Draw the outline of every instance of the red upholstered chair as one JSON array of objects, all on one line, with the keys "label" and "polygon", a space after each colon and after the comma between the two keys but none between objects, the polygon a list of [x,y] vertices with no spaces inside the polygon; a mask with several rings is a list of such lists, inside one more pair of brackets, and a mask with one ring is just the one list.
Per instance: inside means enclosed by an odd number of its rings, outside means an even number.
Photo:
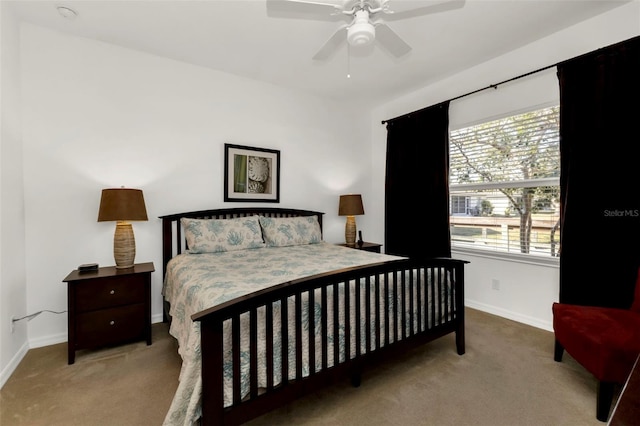
[{"label": "red upholstered chair", "polygon": [[565,350],[598,380],[596,416],[599,421],[607,421],[613,400],[614,386],[625,382],[640,351],[640,270],[639,268],[633,303],[630,309],[622,309],[572,305],[555,302],[552,307],[555,338],[554,360],[560,362]]}]

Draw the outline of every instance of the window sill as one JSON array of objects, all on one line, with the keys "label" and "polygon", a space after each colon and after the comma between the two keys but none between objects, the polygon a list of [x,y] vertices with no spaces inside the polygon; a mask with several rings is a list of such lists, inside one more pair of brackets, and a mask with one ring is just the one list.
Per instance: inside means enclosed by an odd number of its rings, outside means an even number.
[{"label": "window sill", "polygon": [[544,257],[512,253],[506,253],[494,252],[486,250],[481,250],[468,248],[452,247],[451,249],[452,253],[457,253],[504,261],[530,264],[542,266],[559,268],[559,258]]}]

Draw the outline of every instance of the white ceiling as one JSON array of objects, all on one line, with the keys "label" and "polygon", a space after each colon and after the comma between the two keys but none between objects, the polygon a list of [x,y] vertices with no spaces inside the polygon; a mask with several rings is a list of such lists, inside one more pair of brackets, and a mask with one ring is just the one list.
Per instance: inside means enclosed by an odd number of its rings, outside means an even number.
[{"label": "white ceiling", "polygon": [[[57,0],[42,1],[24,0],[13,1],[1,0],[11,4],[17,16],[26,21],[74,35],[98,40],[294,89],[298,89],[333,98],[377,102],[389,100],[429,83],[502,54],[584,20],[629,2],[620,0],[534,0],[510,0],[506,1],[466,0],[460,8],[413,18],[394,21],[387,24],[413,49],[406,56],[395,58],[376,45],[365,48],[347,48],[346,42],[328,61],[319,62],[311,59],[343,22],[284,18],[267,15],[266,0],[207,0],[201,1],[179,0],[170,1],[148,0],[135,1]],[[439,3],[443,1],[390,0],[389,4],[405,9]],[[55,8],[63,4],[79,12],[75,19],[64,19]],[[319,2],[339,4],[341,0],[315,0]]]}]

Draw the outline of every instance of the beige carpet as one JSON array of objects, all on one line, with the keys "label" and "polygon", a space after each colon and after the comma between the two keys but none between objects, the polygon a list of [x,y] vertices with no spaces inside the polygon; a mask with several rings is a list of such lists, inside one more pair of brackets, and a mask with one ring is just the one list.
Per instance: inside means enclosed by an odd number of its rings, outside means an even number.
[{"label": "beige carpet", "polygon": [[[364,372],[360,388],[351,387],[348,380],[271,412],[250,423],[256,425],[448,425],[511,426],[520,425],[543,426],[605,426],[595,418],[596,381],[566,353],[563,363],[553,362],[553,334],[545,331],[467,308],[466,355],[456,355],[454,335],[446,336],[393,361],[386,362]],[[0,392],[0,426],[22,425],[46,426],[63,425],[161,425],[177,385],[180,366],[175,340],[169,335],[165,324],[153,324],[153,345],[148,346],[143,342],[97,351],[78,351],[75,365],[67,365],[67,346],[62,344],[30,350],[22,362]]]}]

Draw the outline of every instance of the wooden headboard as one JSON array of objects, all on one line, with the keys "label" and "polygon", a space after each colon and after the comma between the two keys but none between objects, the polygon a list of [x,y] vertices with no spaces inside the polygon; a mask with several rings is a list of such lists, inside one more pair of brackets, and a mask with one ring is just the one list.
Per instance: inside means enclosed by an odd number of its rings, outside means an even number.
[{"label": "wooden headboard", "polygon": [[287,217],[310,216],[317,216],[317,218],[322,232],[322,218],[325,213],[315,211],[295,209],[260,207],[245,207],[243,208],[233,208],[204,210],[191,212],[187,212],[161,216],[162,224],[163,268],[163,278],[166,274],[166,267],[168,262],[174,255],[181,254],[186,247],[186,241],[182,234],[182,230],[180,223],[180,218],[207,219],[228,219],[256,215],[260,215],[268,217]]}]

